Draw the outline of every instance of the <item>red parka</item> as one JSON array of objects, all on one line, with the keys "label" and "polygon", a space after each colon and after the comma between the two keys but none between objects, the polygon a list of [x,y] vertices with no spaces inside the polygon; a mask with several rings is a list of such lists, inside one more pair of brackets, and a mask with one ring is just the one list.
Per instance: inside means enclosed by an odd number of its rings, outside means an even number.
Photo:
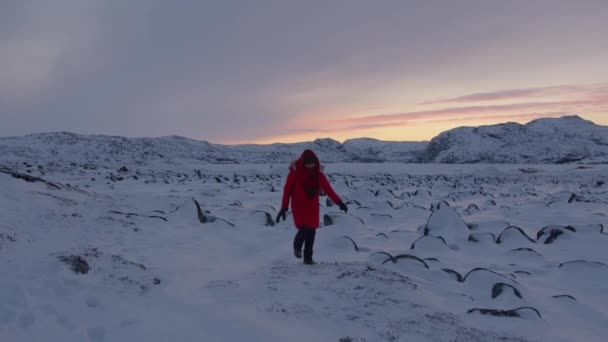
[{"label": "red parka", "polygon": [[[312,150],[305,150],[297,161],[290,166],[288,175],[284,190],[282,201],[282,208],[289,208],[289,202],[291,198],[291,205],[295,226],[298,228],[306,227],[315,229],[319,227],[320,206],[319,201],[319,195],[321,191],[325,192],[333,202],[339,205],[342,202],[339,196],[334,191],[326,177],[321,171],[320,162]],[[316,162],[314,168],[310,169],[304,165],[304,159],[313,157]]]}]

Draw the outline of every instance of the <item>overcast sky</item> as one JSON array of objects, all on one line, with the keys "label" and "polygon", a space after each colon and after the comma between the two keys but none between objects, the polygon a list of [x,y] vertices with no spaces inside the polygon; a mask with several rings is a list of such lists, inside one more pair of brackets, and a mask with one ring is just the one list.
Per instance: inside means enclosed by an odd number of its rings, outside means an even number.
[{"label": "overcast sky", "polygon": [[389,140],[428,140],[440,131],[457,126],[486,124],[509,121],[526,122],[539,117],[578,114],[599,124],[608,125],[608,4],[607,0],[420,1],[345,1],[113,0],[1,0],[0,5],[0,137],[52,131],[149,137],[179,135],[221,143],[299,141],[328,136],[338,140],[366,136]]}]

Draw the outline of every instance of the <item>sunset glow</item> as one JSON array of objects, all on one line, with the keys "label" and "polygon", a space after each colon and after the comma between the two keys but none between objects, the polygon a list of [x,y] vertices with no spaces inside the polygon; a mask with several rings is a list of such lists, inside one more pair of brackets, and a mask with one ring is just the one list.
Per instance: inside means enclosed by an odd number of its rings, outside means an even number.
[{"label": "sunset glow", "polygon": [[608,125],[608,25],[606,1],[430,1],[399,1],[380,5],[372,1],[244,1],[238,5],[231,1],[169,2],[126,1],[119,5],[100,0],[8,1],[0,11],[0,71],[0,135],[9,136],[52,131],[144,137],[177,135],[222,144],[291,142],[330,137],[339,141],[360,137],[402,141],[430,139],[442,131],[461,126],[485,125],[511,121],[524,123],[537,118],[577,115],[601,125]]},{"label": "sunset glow", "polygon": [[[364,115],[350,116],[346,114],[334,115],[327,113],[307,113],[305,121],[295,116],[285,128],[288,133],[257,140],[254,143],[290,142],[309,141],[321,137],[330,137],[339,141],[360,137],[370,137],[382,140],[399,141],[427,141],[443,131],[462,126],[471,126],[488,125],[506,122],[526,123],[535,119],[546,117],[559,117],[567,115],[577,115],[601,125],[608,125],[608,84],[598,84],[587,86],[560,86],[541,88],[520,89],[460,95],[450,98],[430,100],[424,100],[411,106],[417,110],[389,114],[370,111]],[[231,143],[243,143],[246,141],[235,141]]]}]

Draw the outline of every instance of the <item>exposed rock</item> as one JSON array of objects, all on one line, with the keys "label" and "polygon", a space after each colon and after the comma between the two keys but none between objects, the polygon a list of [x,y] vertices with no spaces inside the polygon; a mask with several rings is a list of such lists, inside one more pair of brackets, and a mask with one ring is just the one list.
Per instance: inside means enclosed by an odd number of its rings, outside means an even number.
[{"label": "exposed rock", "polygon": [[390,254],[386,253],[390,257],[381,263],[384,264],[388,262],[396,263],[401,259],[408,259],[415,260],[419,262],[427,269],[429,269],[429,267],[427,263],[423,260],[416,256],[407,254],[402,254],[394,256],[395,257],[390,256]]},{"label": "exposed rock", "polygon": [[467,311],[468,314],[478,312],[483,315],[489,315],[499,317],[515,317],[519,318],[522,317],[523,312],[528,310],[534,312],[539,318],[543,319],[540,313],[537,309],[530,307],[521,307],[516,309],[508,310],[490,309],[486,309],[474,308]]},{"label": "exposed rock", "polygon": [[47,181],[41,178],[13,171],[9,169],[4,166],[0,165],[0,173],[4,173],[10,175],[14,178],[23,180],[27,182],[41,182],[54,189],[61,189],[61,186],[59,184]]},{"label": "exposed rock", "polygon": [[527,240],[532,243],[536,243],[536,241],[534,240],[525,233],[521,228],[515,226],[511,226],[504,229],[499,236],[496,241],[497,245],[505,242],[508,240],[514,240],[518,238],[518,236],[521,237],[525,238]]},{"label": "exposed rock", "polygon": [[492,297],[493,299],[499,296],[504,292],[506,288],[511,288],[516,296],[521,299],[523,297],[522,296],[519,290],[513,286],[505,283],[497,283],[493,286],[492,291]]},{"label": "exposed rock", "polygon": [[81,256],[75,255],[71,255],[69,256],[61,256],[60,255],[59,260],[65,263],[70,266],[70,267],[75,273],[82,274],[87,274],[91,268],[85,259],[84,260]]}]

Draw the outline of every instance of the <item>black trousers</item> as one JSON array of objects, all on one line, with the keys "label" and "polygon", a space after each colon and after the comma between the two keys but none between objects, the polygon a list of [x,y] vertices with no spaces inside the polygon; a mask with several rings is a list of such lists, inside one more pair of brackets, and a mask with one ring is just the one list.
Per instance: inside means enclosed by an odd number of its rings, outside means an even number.
[{"label": "black trousers", "polygon": [[306,262],[312,260],[313,252],[314,240],[315,242],[316,229],[311,228],[307,227],[299,227],[294,239],[293,246],[295,250],[301,251],[303,245],[304,247],[303,255]]}]

